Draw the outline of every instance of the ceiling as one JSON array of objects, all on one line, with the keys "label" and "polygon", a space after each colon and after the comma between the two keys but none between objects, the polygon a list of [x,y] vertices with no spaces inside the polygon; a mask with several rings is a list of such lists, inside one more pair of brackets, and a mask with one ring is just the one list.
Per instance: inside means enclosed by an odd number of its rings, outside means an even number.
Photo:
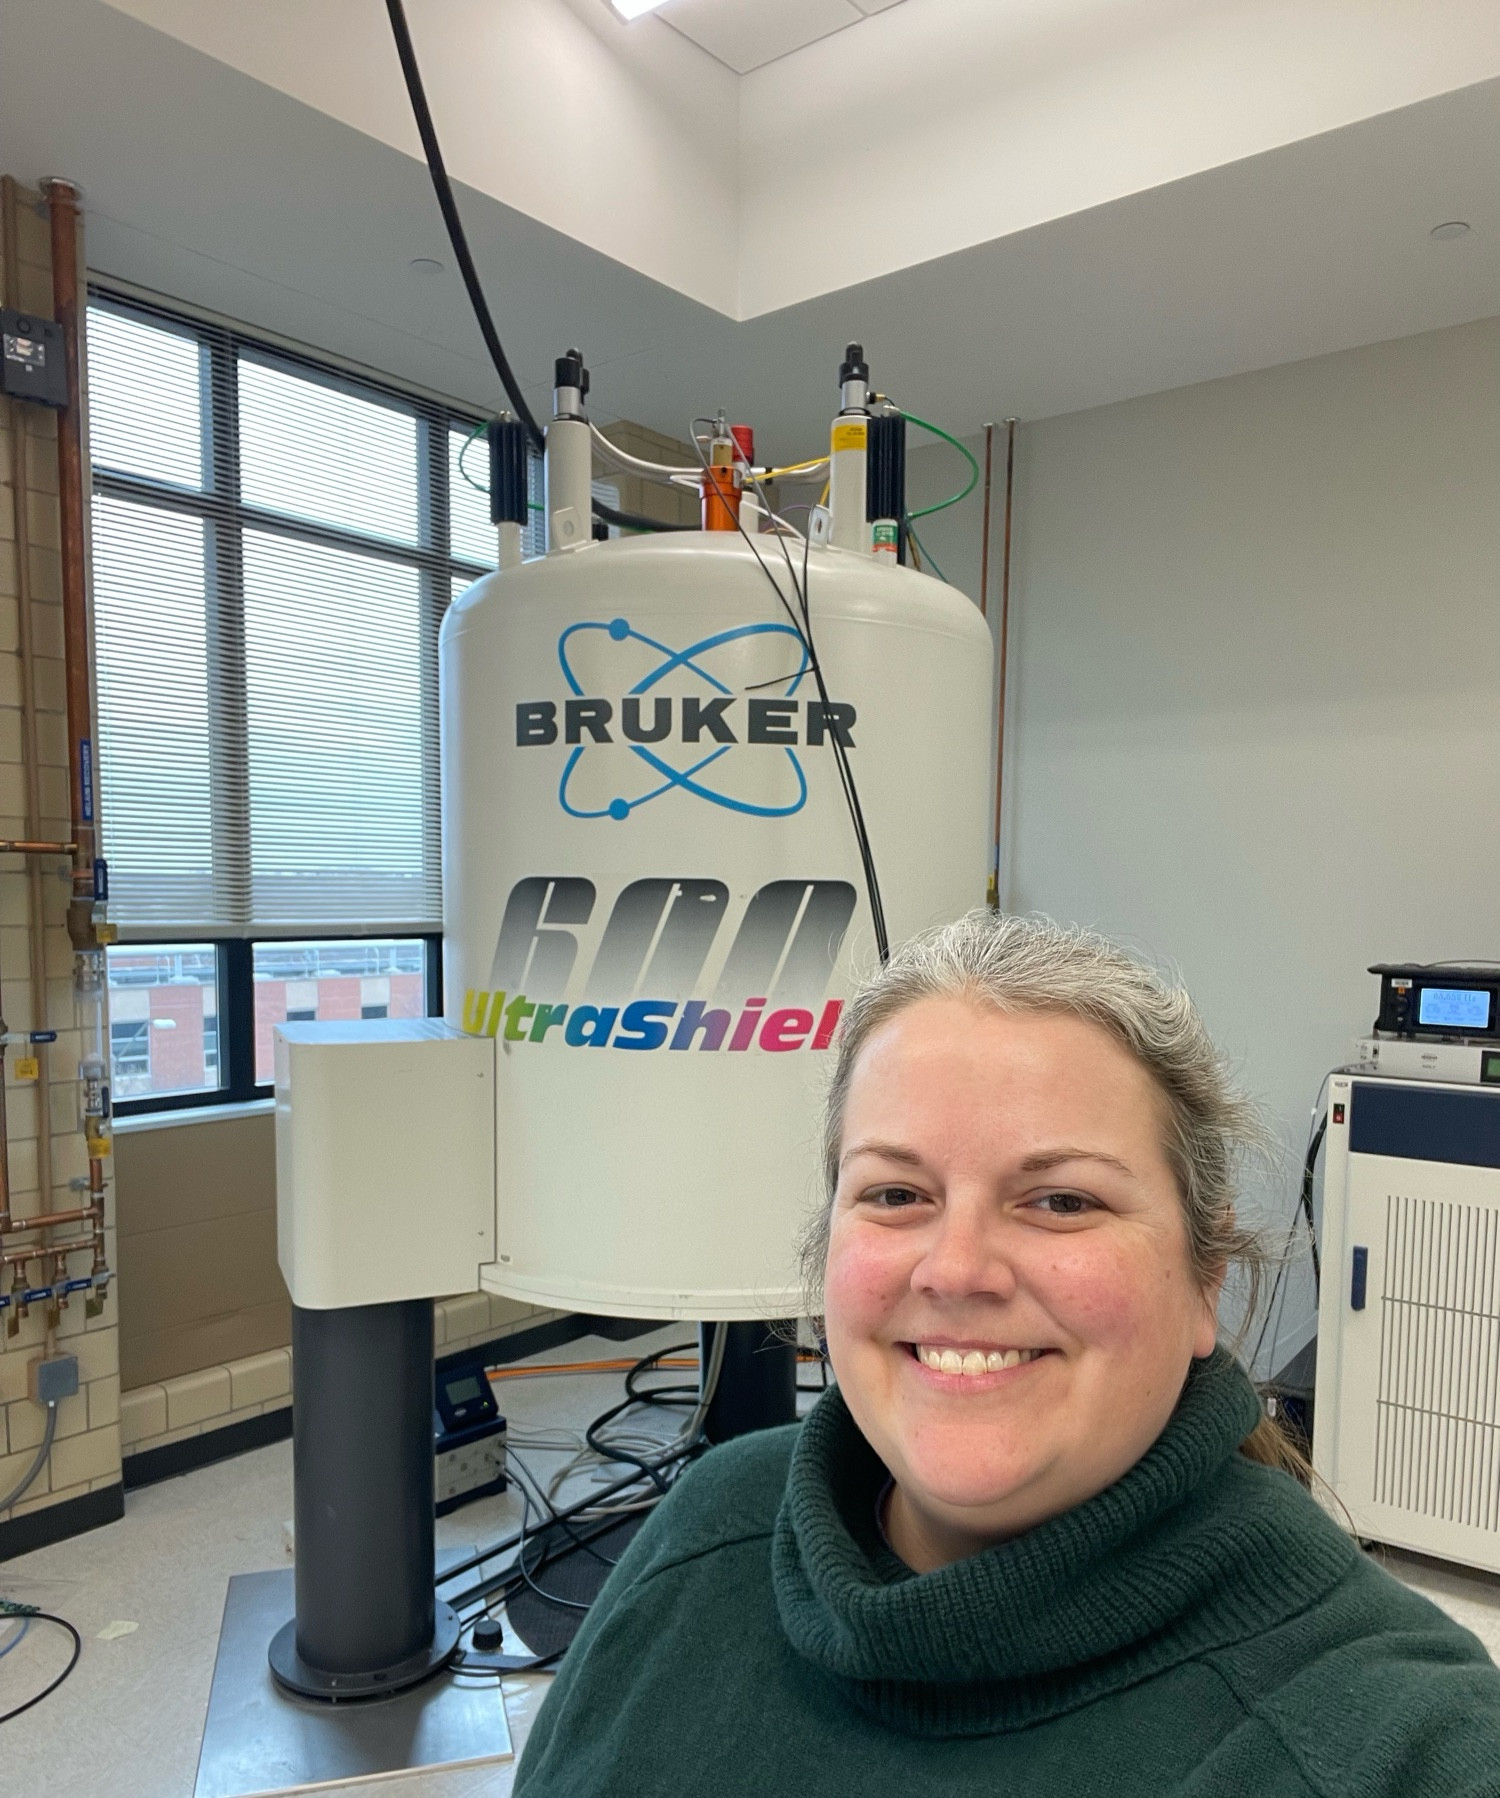
[{"label": "ceiling", "polygon": [[737,74],[743,75],[852,26],[867,17],[901,4],[903,0],[670,0],[657,15]]},{"label": "ceiling", "polygon": [[[475,184],[462,163],[463,123],[489,128],[481,109],[454,105],[463,89],[430,81],[477,259],[510,354],[536,404],[545,401],[553,357],[575,341],[589,354],[598,417],[628,416],[680,437],[690,416],[720,404],[755,424],[769,454],[784,458],[823,441],[844,342],[864,339],[878,384],[916,411],[966,433],[1008,414],[1030,419],[1500,313],[1500,79],[1486,78],[1174,177],[1120,187],[1107,166],[1064,170],[1075,198],[1009,229],[743,317]],[[360,34],[378,6],[347,0],[349,31],[338,43],[345,104],[371,110],[368,129],[100,0],[8,0],[0,85],[0,167],[25,179],[65,172],[84,185],[91,268],[482,406],[499,399],[419,161],[388,43]],[[834,38],[739,78],[659,21],[649,58],[696,82],[708,115],[771,76],[822,75]],[[263,31],[346,0],[267,0],[237,10],[240,61],[266,60]],[[484,20],[500,0],[444,0],[443,16]],[[602,135],[581,160],[603,182],[614,144]],[[723,218],[708,221],[704,262],[728,253]],[[1456,216],[1473,224],[1467,238],[1437,243],[1430,228]],[[906,0],[849,39],[929,5]],[[921,218],[902,214],[890,228],[904,242],[920,233]],[[431,49],[434,8],[412,2]],[[811,208],[834,203],[808,169]],[[420,257],[446,265],[426,279],[409,266]],[[1055,13],[1105,1],[1046,0]],[[219,0],[192,0],[194,16],[205,20]],[[525,0],[536,20],[558,0]]]}]

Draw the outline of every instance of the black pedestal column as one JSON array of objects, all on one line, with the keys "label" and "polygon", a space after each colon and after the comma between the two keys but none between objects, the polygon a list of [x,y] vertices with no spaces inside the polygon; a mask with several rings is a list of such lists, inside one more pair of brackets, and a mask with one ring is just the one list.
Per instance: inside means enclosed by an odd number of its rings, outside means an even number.
[{"label": "black pedestal column", "polygon": [[763,1321],[700,1325],[700,1366],[707,1370],[717,1331],[728,1331],[716,1391],[705,1418],[704,1431],[713,1444],[754,1431],[796,1421],[796,1345],[778,1332],[793,1333],[791,1324],[769,1325]]},{"label": "black pedestal column", "polygon": [[427,1299],[323,1310],[293,1308],[295,1585],[296,1617],[274,1637],[268,1654],[278,1682],[301,1695],[336,1700],[398,1691],[427,1677],[449,1660],[458,1637],[458,1621],[434,1593],[433,1306]]}]

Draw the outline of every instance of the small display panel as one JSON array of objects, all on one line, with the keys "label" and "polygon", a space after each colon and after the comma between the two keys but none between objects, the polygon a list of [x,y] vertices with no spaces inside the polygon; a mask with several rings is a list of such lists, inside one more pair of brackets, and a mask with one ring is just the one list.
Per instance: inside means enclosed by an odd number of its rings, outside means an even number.
[{"label": "small display panel", "polygon": [[1500,1084],[1500,1053],[1487,1052],[1482,1056],[1481,1071],[1481,1082],[1489,1084]]},{"label": "small display panel", "polygon": [[479,1398],[481,1394],[481,1389],[478,1379],[471,1375],[445,1385],[446,1396],[450,1405],[457,1407]]},{"label": "small display panel", "polygon": [[1465,988],[1423,987],[1419,993],[1418,1026],[1453,1029],[1487,1030],[1490,1024],[1491,996],[1488,991]]}]

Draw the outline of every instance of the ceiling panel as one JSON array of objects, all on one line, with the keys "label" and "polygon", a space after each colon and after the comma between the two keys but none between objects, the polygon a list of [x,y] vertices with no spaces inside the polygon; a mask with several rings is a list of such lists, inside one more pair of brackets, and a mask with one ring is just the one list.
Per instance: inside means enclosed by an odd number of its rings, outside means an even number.
[{"label": "ceiling panel", "polygon": [[737,73],[744,74],[860,22],[863,17],[897,4],[900,0],[669,0],[658,15]]}]

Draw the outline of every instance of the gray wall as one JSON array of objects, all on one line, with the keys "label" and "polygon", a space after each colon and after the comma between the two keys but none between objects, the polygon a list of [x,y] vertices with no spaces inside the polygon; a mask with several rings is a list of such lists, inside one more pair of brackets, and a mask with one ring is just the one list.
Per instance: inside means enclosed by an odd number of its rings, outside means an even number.
[{"label": "gray wall", "polygon": [[[1298,1163],[1318,1082],[1374,1017],[1377,982],[1364,971],[1376,959],[1500,958],[1500,842],[1490,806],[1500,743],[1500,319],[1042,421],[1019,432],[1005,894],[1009,906],[1084,921],[1176,963]],[[951,578],[976,591],[978,520],[963,507],[928,537]],[[1277,1362],[1310,1334],[1312,1293],[1304,1265],[1290,1284]],[[1289,1218],[1298,1174],[1293,1165],[1255,1182],[1249,1206],[1266,1218]],[[921,486],[942,485],[934,461],[922,456]]]}]

